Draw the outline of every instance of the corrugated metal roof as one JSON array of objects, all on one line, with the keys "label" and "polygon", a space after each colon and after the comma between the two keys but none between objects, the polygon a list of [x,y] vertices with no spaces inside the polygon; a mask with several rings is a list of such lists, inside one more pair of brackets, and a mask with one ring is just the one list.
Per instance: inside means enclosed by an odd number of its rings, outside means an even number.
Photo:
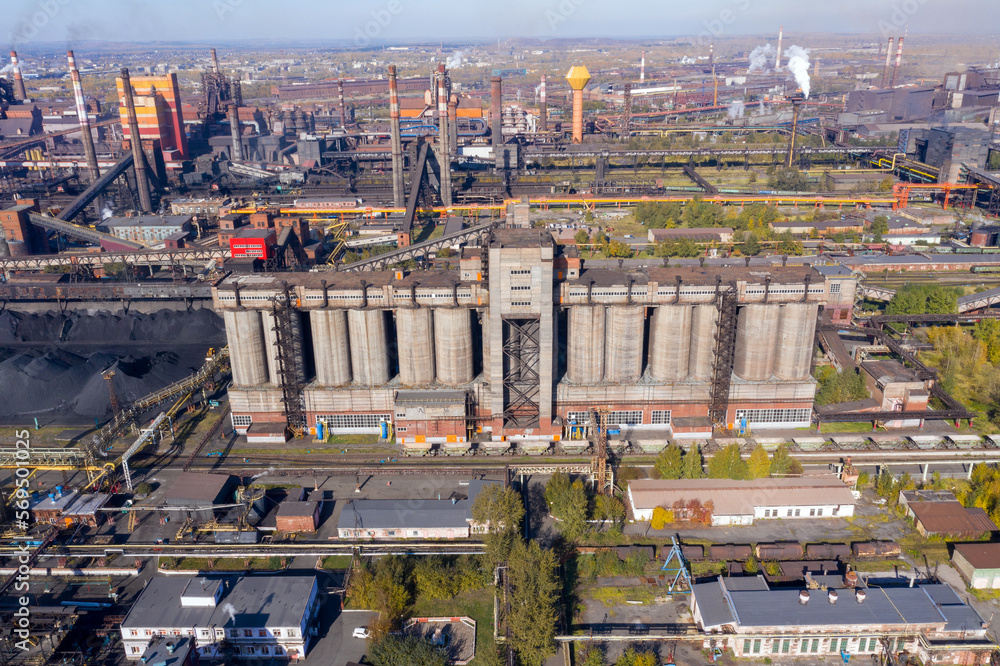
[{"label": "corrugated metal roof", "polygon": [[223,494],[230,481],[231,477],[226,475],[206,474],[191,472],[182,472],[171,485],[164,495],[164,502],[171,503],[198,502],[208,504],[223,503]]},{"label": "corrugated metal roof", "polygon": [[963,543],[954,545],[955,551],[959,553],[976,569],[1000,569],[1000,543]]},{"label": "corrugated metal roof", "polygon": [[996,525],[982,509],[971,508],[967,510],[959,501],[949,501],[945,502],[917,502],[907,505],[928,533],[978,533],[998,530]]},{"label": "corrugated metal roof", "polygon": [[715,515],[752,515],[756,506],[805,506],[823,504],[855,505],[854,498],[847,486],[836,478],[801,478],[747,480],[743,481],[724,479],[638,480],[629,482],[629,491],[635,509],[650,509],[660,506],[669,507],[679,500],[687,501],[697,499],[703,502],[713,501]]}]

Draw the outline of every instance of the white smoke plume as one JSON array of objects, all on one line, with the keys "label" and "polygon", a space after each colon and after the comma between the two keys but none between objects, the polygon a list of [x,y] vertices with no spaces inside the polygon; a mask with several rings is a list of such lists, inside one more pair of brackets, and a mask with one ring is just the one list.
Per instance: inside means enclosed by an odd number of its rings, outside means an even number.
[{"label": "white smoke plume", "polygon": [[687,56],[683,56],[681,59],[680,64],[685,65],[689,65],[694,64],[697,62],[695,58],[692,58]]},{"label": "white smoke plume", "polygon": [[257,474],[251,477],[251,482],[256,480],[261,477],[265,476],[270,473],[274,472],[276,468],[272,466],[265,471]]},{"label": "white smoke plume", "polygon": [[769,112],[769,108],[765,105],[765,101],[762,97],[759,101],[759,106],[758,115],[764,115]]},{"label": "white smoke plume", "polygon": [[106,205],[102,211],[102,220],[105,220],[113,216],[113,212],[111,208]]},{"label": "white smoke plume", "polygon": [[462,67],[463,61],[463,51],[457,51],[449,57],[446,61],[446,67],[449,69],[457,69]]},{"label": "white smoke plume", "polygon": [[223,611],[229,614],[229,615],[235,626],[236,620],[236,612],[235,608],[232,604],[227,602],[222,607]]},{"label": "white smoke plume", "polygon": [[0,75],[1,75],[13,70],[13,63],[8,63],[0,69]]},{"label": "white smoke plume", "polygon": [[734,100],[729,107],[727,113],[730,120],[740,119],[744,118],[745,112],[745,103],[741,100]]},{"label": "white smoke plume", "polygon": [[755,47],[751,52],[749,58],[750,65],[747,73],[762,72],[767,72],[771,70],[771,65],[775,60],[776,52],[773,46],[769,43]]},{"label": "white smoke plume", "polygon": [[809,51],[801,47],[793,45],[786,50],[785,54],[787,57],[787,68],[793,75],[798,86],[802,91],[805,97],[809,98],[811,84],[809,72],[810,63],[809,58]]}]

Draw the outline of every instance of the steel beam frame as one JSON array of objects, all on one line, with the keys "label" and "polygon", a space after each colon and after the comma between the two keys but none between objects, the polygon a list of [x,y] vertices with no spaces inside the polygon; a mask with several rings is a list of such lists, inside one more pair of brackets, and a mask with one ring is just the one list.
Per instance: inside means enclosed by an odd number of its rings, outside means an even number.
[{"label": "steel beam frame", "polygon": [[541,361],[540,348],[540,320],[536,318],[503,318],[503,357],[504,427],[519,428],[532,428],[538,426],[540,415],[540,365]]},{"label": "steel beam frame", "polygon": [[716,332],[716,349],[709,415],[716,430],[726,430],[730,388],[735,356],[735,350],[738,314],[738,300],[737,289],[735,283],[722,287],[721,277],[716,276],[716,305],[719,315]]}]

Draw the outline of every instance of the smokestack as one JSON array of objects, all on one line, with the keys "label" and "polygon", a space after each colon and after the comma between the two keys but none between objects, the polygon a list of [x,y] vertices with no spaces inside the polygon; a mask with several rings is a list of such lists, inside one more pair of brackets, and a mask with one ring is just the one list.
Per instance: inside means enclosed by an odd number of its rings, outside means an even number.
[{"label": "smokestack", "polygon": [[888,74],[891,63],[894,39],[893,37],[889,37],[888,45],[881,80],[881,88],[886,88],[888,83]]},{"label": "smokestack", "polygon": [[396,207],[405,207],[403,163],[400,129],[400,110],[398,96],[396,65],[389,65],[389,83],[392,163],[394,203]]},{"label": "smokestack", "polygon": [[778,39],[776,55],[775,70],[780,69],[780,65],[782,52],[783,30],[783,25],[779,27],[779,35]]},{"label": "smokestack", "polygon": [[[344,88],[342,80],[338,80],[338,90],[339,108],[341,127],[346,127],[346,111],[344,99]],[[397,100],[397,107],[398,105],[398,98]]]},{"label": "smokestack", "polygon": [[547,109],[546,86],[546,78],[544,74],[541,76],[539,102],[539,128],[541,132],[547,132]]},{"label": "smokestack", "polygon": [[645,53],[643,50],[641,59],[640,70],[640,77],[639,79],[640,83],[643,83],[645,79]]},{"label": "smokestack", "polygon": [[448,103],[448,117],[449,139],[449,148],[450,154],[457,154],[458,133],[457,112],[457,108],[459,104],[459,97],[455,94],[451,94]]},{"label": "smokestack", "polygon": [[80,75],[75,63],[74,51],[69,50],[67,54],[71,75],[73,88],[86,159],[91,177],[91,182],[96,181],[100,176],[89,120],[89,116],[83,93]]},{"label": "smokestack", "polygon": [[16,51],[12,50],[10,52],[11,62],[14,78],[14,88],[15,98],[22,101],[27,99],[26,92],[21,73],[18,59]]},{"label": "smokestack", "polygon": [[139,195],[141,212],[147,213],[152,211],[152,206],[145,166],[145,158],[142,148],[137,117],[128,69],[122,67],[121,76],[129,129],[130,142],[133,155],[136,184]]},{"label": "smokestack", "polygon": [[231,160],[237,162],[243,162],[243,157],[240,124],[238,114],[238,108],[236,104],[229,104],[229,118],[231,130],[232,146],[232,151]]},{"label": "smokestack", "polygon": [[445,66],[442,62],[438,68],[437,77],[438,121],[438,141],[439,151],[438,158],[440,170],[441,186],[441,195],[443,206],[451,206],[451,177],[448,120],[448,97],[446,89],[446,75]]},{"label": "smokestack", "polygon": [[709,64],[714,67],[714,43],[710,43],[709,60]]},{"label": "smokestack", "polygon": [[585,66],[573,66],[565,76],[573,92],[573,139],[573,143],[582,143],[583,127],[583,90],[591,78],[589,72]]},{"label": "smokestack", "polygon": [[791,168],[793,163],[797,126],[801,105],[803,100],[798,98],[793,98],[793,120],[789,142],[788,153],[786,161],[786,167]]},{"label": "smokestack", "polygon": [[210,52],[211,62],[213,71],[216,75],[220,73],[219,63],[217,57],[216,49],[211,47]]},{"label": "smokestack", "polygon": [[895,65],[890,86],[894,88],[896,85],[901,66],[901,63],[903,51],[903,45],[905,36],[901,36],[898,42],[898,47],[896,57]]},{"label": "smokestack", "polygon": [[501,116],[502,112],[501,102],[502,94],[502,78],[494,75],[491,79],[491,101],[490,112],[491,132],[492,136],[491,143],[495,146],[503,143],[502,132],[502,120]]}]

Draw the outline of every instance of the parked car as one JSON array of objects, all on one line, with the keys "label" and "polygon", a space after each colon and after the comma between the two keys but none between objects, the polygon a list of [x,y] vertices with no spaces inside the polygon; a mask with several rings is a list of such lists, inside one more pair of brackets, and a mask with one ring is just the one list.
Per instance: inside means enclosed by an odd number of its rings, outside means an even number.
[{"label": "parked car", "polygon": [[365,627],[358,627],[353,630],[352,637],[355,638],[361,638],[366,639],[370,637],[370,631]]}]

